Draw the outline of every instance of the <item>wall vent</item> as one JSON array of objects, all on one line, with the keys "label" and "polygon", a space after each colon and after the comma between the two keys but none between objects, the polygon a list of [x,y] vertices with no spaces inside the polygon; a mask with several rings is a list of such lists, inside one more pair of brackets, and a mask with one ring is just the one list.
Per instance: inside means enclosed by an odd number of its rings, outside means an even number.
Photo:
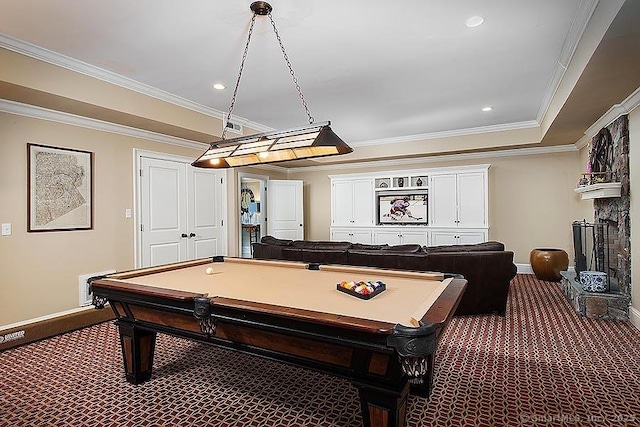
[{"label": "wall vent", "polygon": [[79,281],[79,307],[87,306],[91,304],[93,295],[90,291],[89,286],[88,280],[92,277],[104,275],[114,273],[115,269],[106,271],[88,274],[80,275],[78,279]]}]

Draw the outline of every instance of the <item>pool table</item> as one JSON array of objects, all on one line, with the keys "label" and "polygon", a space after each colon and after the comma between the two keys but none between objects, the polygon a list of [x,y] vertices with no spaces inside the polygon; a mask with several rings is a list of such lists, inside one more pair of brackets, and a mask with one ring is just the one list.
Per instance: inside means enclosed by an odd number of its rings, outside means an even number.
[{"label": "pool table", "polygon": [[[129,382],[136,384],[151,379],[156,334],[160,332],[205,342],[309,368],[348,379],[359,391],[364,426],[404,426],[407,397],[410,390],[427,396],[431,386],[434,355],[440,333],[452,317],[466,286],[466,280],[459,278],[444,278],[442,274],[343,266],[219,257],[205,259],[140,269],[92,278],[90,282],[94,305],[101,309],[108,302],[117,319],[126,377]],[[370,299],[361,299],[338,290],[337,285],[344,281],[371,281],[382,281],[387,289]]]}]

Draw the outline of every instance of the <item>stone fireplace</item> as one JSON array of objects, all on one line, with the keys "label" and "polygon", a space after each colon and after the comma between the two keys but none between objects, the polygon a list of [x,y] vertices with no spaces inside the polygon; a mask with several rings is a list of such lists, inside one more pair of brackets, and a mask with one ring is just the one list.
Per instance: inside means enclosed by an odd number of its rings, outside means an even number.
[{"label": "stone fireplace", "polygon": [[[586,268],[577,246],[583,239],[575,237],[575,222],[574,233],[576,272],[567,272],[563,273],[562,286],[565,294],[576,310],[587,317],[606,319],[628,319],[631,295],[630,222],[629,143],[628,118],[625,114],[599,132],[591,141],[590,159],[587,171],[583,176],[576,191],[582,194],[583,199],[593,199],[594,211],[594,224],[586,224],[587,230],[592,225],[596,231],[592,236],[592,247],[585,252],[593,253],[597,261],[586,267],[607,273],[609,285],[607,292],[601,293],[584,291],[576,273]],[[618,186],[619,192],[602,191],[603,187],[609,189]]]}]

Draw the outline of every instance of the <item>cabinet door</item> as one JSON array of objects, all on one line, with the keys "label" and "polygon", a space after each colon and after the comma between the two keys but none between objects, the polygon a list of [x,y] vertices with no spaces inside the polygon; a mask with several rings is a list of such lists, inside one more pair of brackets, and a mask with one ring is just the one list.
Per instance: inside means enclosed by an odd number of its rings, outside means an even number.
[{"label": "cabinet door", "polygon": [[427,246],[427,231],[401,231],[401,240],[402,244],[418,244],[422,246]]},{"label": "cabinet door", "polygon": [[431,176],[429,194],[429,202],[432,208],[431,211],[430,225],[451,227],[457,225],[457,203],[456,174],[444,174]]},{"label": "cabinet door", "polygon": [[331,241],[347,241],[353,243],[372,244],[372,233],[370,229],[361,230],[345,229],[331,229]]},{"label": "cabinet door", "polygon": [[465,231],[458,233],[458,244],[475,244],[485,242],[487,239],[485,231]]},{"label": "cabinet door", "polygon": [[372,244],[372,234],[371,230],[352,230],[351,235],[351,239],[349,240],[353,243]]},{"label": "cabinet door", "polygon": [[331,230],[331,241],[351,241],[351,232],[348,230]]},{"label": "cabinet door", "polygon": [[485,174],[481,172],[472,172],[468,173],[462,173],[458,174],[457,184],[458,202],[458,226],[465,227],[470,227],[485,226],[485,213],[486,209],[485,202]]},{"label": "cabinet door", "polygon": [[440,230],[431,232],[431,246],[466,244],[475,244],[485,242],[487,239],[487,232],[484,230]]},{"label": "cabinet door", "polygon": [[352,216],[353,224],[358,225],[364,225],[369,226],[374,224],[374,196],[373,179],[357,179],[352,181]]},{"label": "cabinet door", "polygon": [[431,246],[450,245],[458,244],[458,233],[455,231],[431,231]]},{"label": "cabinet door", "polygon": [[352,225],[353,217],[352,219],[353,198],[352,183],[349,179],[342,181],[334,181],[332,184],[332,225]]},{"label": "cabinet door", "polygon": [[374,243],[379,244],[398,245],[402,243],[401,239],[401,235],[400,231],[396,230],[374,230]]}]

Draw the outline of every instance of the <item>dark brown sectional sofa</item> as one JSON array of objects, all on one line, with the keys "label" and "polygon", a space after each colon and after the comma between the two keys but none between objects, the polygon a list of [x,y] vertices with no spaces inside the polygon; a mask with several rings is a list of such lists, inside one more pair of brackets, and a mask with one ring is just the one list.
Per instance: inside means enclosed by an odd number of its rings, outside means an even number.
[{"label": "dark brown sectional sofa", "polygon": [[434,271],[463,275],[469,282],[455,315],[498,313],[504,316],[508,296],[510,281],[515,277],[517,269],[513,262],[513,252],[507,251],[502,243],[493,241],[472,245],[458,245],[427,247],[416,245],[400,245],[396,246],[355,244],[348,242],[314,241],[297,241],[278,239],[271,236],[264,236],[259,243],[253,243],[253,257],[259,259],[273,259],[328,264],[337,264],[420,271]]}]

